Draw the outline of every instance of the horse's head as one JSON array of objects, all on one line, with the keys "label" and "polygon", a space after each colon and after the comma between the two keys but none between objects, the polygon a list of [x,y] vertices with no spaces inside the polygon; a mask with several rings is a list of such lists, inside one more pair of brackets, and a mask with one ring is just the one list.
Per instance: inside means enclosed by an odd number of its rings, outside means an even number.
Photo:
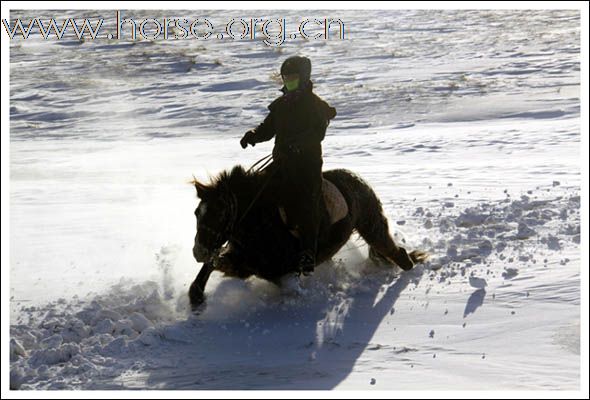
[{"label": "horse's head", "polygon": [[206,262],[220,249],[229,238],[230,233],[236,218],[236,202],[235,197],[227,187],[219,182],[208,185],[203,184],[196,179],[192,181],[196,189],[197,195],[201,200],[196,209],[195,214],[197,221],[197,232],[194,240],[193,255],[198,262]]}]

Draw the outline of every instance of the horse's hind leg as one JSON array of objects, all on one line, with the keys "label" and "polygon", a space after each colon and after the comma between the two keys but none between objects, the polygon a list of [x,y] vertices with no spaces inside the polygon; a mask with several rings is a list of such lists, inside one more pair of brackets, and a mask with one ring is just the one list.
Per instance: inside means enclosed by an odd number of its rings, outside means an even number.
[{"label": "horse's hind leg", "polygon": [[392,266],[393,264],[390,260],[381,255],[375,248],[370,246],[368,255],[370,260],[371,260],[375,263],[381,265],[387,265]]},{"label": "horse's hind leg", "polygon": [[406,251],[403,247],[397,246],[389,233],[389,229],[387,219],[380,213],[373,218],[368,218],[356,227],[359,233],[371,248],[369,254],[372,260],[387,261],[385,262],[394,263],[406,271],[413,268],[415,260]]}]

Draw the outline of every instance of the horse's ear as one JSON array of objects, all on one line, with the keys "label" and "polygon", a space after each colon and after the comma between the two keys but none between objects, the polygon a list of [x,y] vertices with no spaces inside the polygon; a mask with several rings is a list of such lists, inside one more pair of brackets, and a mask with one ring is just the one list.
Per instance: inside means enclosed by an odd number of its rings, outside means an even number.
[{"label": "horse's ear", "polygon": [[200,182],[193,176],[193,180],[191,182],[194,186],[197,192],[197,196],[202,199],[207,196],[207,194],[211,191],[210,187]]}]

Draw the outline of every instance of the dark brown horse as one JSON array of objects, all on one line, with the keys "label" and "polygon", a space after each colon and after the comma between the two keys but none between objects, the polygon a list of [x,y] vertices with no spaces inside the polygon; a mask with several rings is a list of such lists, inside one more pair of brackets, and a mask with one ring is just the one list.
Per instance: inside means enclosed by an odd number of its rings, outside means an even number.
[{"label": "dark brown horse", "polygon": [[[189,291],[190,303],[194,307],[204,302],[204,288],[212,271],[217,270],[227,275],[244,279],[254,275],[278,284],[281,277],[287,274],[297,272],[298,241],[281,216],[277,200],[277,187],[273,183],[273,167],[259,172],[247,172],[240,166],[236,166],[229,172],[225,171],[207,185],[196,180],[192,181],[201,200],[195,211],[197,222],[197,231],[194,242],[193,254],[196,260],[204,263]],[[422,261],[428,256],[419,250],[408,254],[405,249],[396,245],[389,232],[387,219],[383,214],[381,202],[368,184],[348,170],[338,169],[323,172],[324,178],[333,184],[343,196],[347,210],[337,222],[333,222],[326,208],[323,206],[318,241],[317,264],[330,259],[349,239],[355,229],[370,246],[370,254],[372,259],[409,270],[418,262]]]}]

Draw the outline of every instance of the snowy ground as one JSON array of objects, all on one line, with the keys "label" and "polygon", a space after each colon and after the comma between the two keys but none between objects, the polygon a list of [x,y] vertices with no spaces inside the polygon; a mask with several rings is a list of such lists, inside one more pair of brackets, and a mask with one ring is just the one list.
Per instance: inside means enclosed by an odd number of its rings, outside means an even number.
[{"label": "snowy ground", "polygon": [[[278,49],[256,42],[207,41],[129,42],[12,40],[10,51],[10,386],[16,389],[417,389],[580,389],[580,48],[578,11],[393,11],[385,12],[333,12],[325,15],[343,18],[350,30],[347,41],[288,42]],[[394,235],[408,248],[429,251],[431,260],[407,273],[381,269],[366,261],[367,247],[356,237],[332,260],[301,281],[303,295],[288,294],[260,279],[241,281],[213,274],[206,290],[208,305],[200,316],[189,315],[186,292],[200,265],[191,257],[196,201],[194,190],[187,182],[194,175],[203,178],[239,163],[249,165],[271,151],[271,143],[242,150],[237,143],[243,132],[261,122],[278,86],[274,74],[285,57],[299,52],[312,58],[317,92],[339,111],[324,142],[325,169],[344,167],[356,171],[372,185],[384,204]],[[256,12],[176,12],[174,16],[208,16],[221,23],[231,16],[254,17]],[[128,11],[135,16],[165,16],[173,13]],[[11,18],[49,15],[37,12],[17,12]],[[111,12],[63,13],[90,17]],[[299,12],[285,12],[288,21],[298,21]]]}]

